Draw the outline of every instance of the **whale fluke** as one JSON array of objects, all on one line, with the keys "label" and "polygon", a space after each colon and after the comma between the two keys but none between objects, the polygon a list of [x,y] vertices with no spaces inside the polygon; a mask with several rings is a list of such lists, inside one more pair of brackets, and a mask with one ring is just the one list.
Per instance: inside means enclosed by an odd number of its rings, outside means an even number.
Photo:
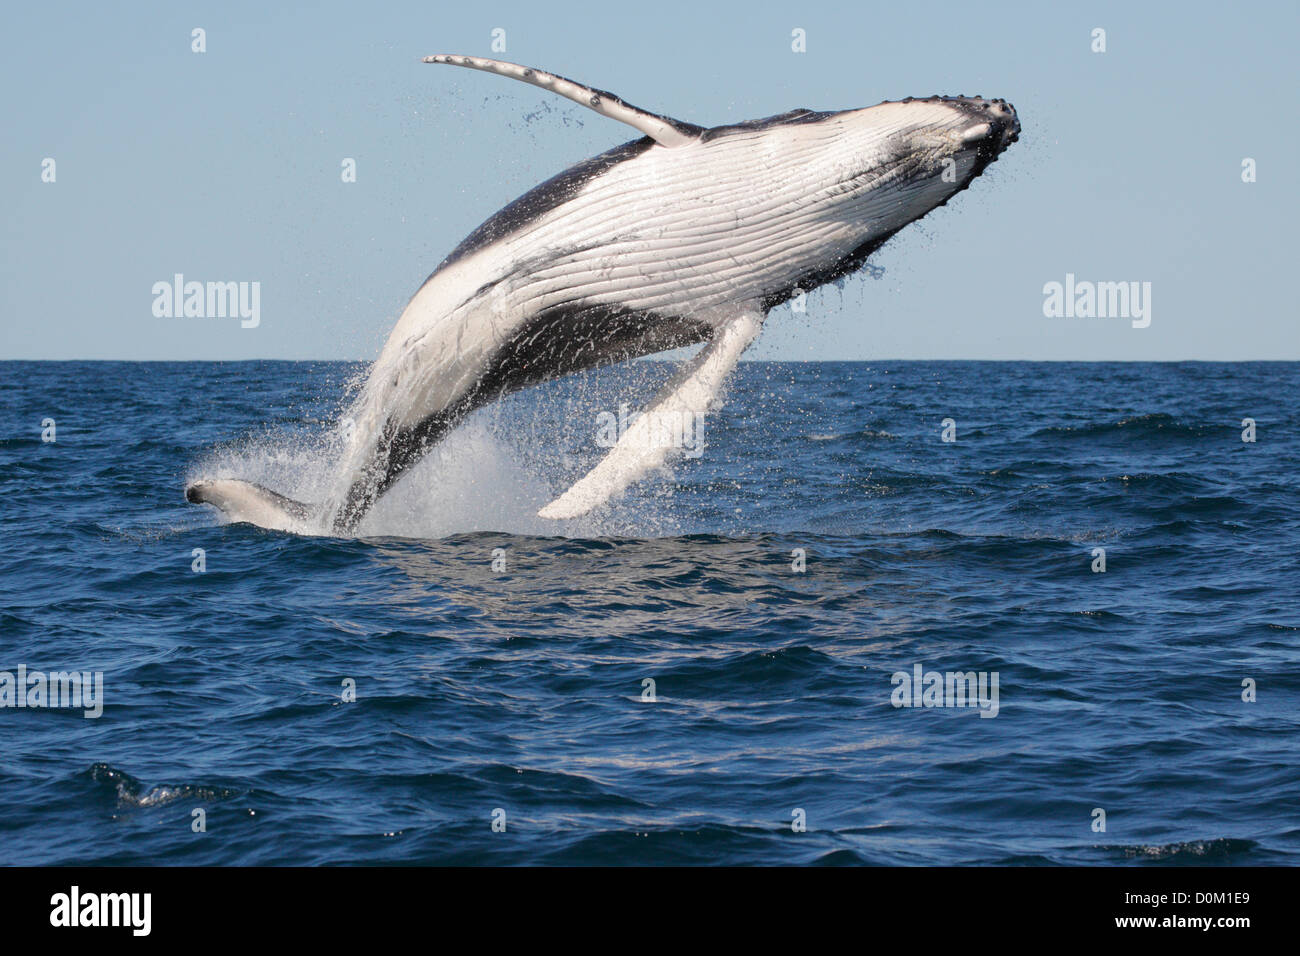
[{"label": "whale fluke", "polygon": [[703,128],[668,117],[648,112],[627,103],[617,96],[545,71],[497,60],[457,55],[440,54],[422,58],[425,63],[454,65],[493,73],[522,81],[554,92],[609,118],[622,122],[649,136],[664,147],[677,147],[696,140],[703,132]]},{"label": "whale fluke", "polygon": [[296,532],[302,531],[311,518],[314,509],[310,506],[289,498],[257,484],[237,479],[212,479],[191,482],[185,489],[185,496],[188,502],[211,504],[227,514],[233,522],[248,522],[268,529]]}]

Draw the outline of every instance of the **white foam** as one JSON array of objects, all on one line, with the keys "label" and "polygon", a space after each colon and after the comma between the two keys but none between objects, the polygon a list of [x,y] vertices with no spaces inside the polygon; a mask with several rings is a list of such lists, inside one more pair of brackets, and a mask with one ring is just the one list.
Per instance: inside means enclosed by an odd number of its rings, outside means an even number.
[{"label": "white foam", "polygon": [[[545,520],[536,514],[571,477],[561,473],[545,474],[534,447],[530,456],[522,455],[523,445],[565,446],[562,437],[531,428],[514,443],[507,428],[492,424],[490,415],[478,414],[461,424],[375,503],[356,531],[358,537],[440,538],[458,534],[488,531],[541,536],[593,537],[616,535],[646,537],[678,532],[676,520],[666,513],[663,490],[652,498],[630,494],[599,513],[565,521]],[[193,468],[187,480],[231,478],[252,482],[309,505],[322,501],[335,478],[340,444],[333,436],[287,433],[257,436],[213,451]],[[322,519],[314,525],[294,529],[311,535],[334,535]],[[573,465],[563,455],[549,464],[552,469]]]}]

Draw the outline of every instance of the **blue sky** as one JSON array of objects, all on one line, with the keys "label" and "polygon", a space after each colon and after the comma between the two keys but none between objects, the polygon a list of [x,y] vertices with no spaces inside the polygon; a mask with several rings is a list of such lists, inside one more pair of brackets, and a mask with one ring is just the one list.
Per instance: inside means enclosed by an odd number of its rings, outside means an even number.
[{"label": "blue sky", "polygon": [[[678,3],[648,4],[433,3],[272,5],[236,3],[26,4],[11,8],[0,44],[5,148],[0,153],[5,212],[0,265],[0,358],[228,359],[241,358],[372,358],[415,288],[460,239],[501,205],[573,162],[634,137],[634,131],[544,92],[493,76],[417,62],[435,51],[491,55],[492,29],[505,29],[506,58],[616,92],[633,104],[708,126],[797,108],[843,109],[916,94],[963,93],[1008,98],[1022,116],[1023,139],[952,205],[911,226],[875,257],[882,278],[857,277],[811,296],[804,315],[778,308],[749,357],[775,359],[1300,359],[1294,284],[1298,86],[1293,45],[1300,32],[1300,5],[1292,1],[1236,4]],[[1122,319],[1045,319],[1043,285],[1069,274],[1088,280],[1151,282],[1151,325],[1138,330]],[[154,317],[152,286],[180,272],[188,279],[260,282],[262,322]],[[194,27],[206,30],[207,53],[190,52]],[[341,182],[341,161],[356,159],[357,182]],[[1092,53],[1092,30],[1106,29],[1107,52]],[[794,28],[806,30],[807,53],[790,50]],[[1258,181],[1242,183],[1241,163],[1255,158]],[[40,181],[46,157],[55,159],[56,182]]]}]

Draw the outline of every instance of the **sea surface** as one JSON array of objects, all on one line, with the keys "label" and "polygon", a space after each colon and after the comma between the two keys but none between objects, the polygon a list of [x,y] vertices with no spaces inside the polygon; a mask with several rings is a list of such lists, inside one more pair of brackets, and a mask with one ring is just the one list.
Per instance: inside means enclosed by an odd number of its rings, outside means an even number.
[{"label": "sea surface", "polygon": [[[183,500],[187,479],[240,476],[308,501],[331,473],[331,429],[362,367],[344,363],[4,363],[0,364],[0,671],[101,673],[102,716],[69,707],[0,708],[0,864],[1300,864],[1300,364],[742,363],[723,408],[707,418],[699,451],[580,522],[544,522],[535,512],[599,460],[598,416],[636,409],[674,369],[649,361],[544,385],[479,412],[392,491],[352,539],[262,531]],[[944,693],[895,706],[916,671],[983,675],[984,706]]]}]

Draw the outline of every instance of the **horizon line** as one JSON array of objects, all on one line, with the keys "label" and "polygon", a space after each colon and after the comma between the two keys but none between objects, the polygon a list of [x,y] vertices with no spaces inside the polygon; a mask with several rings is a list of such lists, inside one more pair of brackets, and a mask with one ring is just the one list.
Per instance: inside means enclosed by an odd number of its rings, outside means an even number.
[{"label": "horizon line", "polygon": [[[1108,358],[1092,359],[1030,358],[919,358],[872,357],[837,359],[813,358],[742,359],[738,364],[806,364],[896,362],[913,362],[1075,364],[1265,364],[1284,364],[1300,362],[1300,358],[1254,358],[1232,359],[1210,358]],[[321,358],[250,357],[240,358],[0,358],[0,363],[88,363],[153,364],[229,364],[263,362],[372,364],[376,359],[328,357]],[[639,362],[676,364],[684,360],[647,356],[609,364],[615,365]]]}]

